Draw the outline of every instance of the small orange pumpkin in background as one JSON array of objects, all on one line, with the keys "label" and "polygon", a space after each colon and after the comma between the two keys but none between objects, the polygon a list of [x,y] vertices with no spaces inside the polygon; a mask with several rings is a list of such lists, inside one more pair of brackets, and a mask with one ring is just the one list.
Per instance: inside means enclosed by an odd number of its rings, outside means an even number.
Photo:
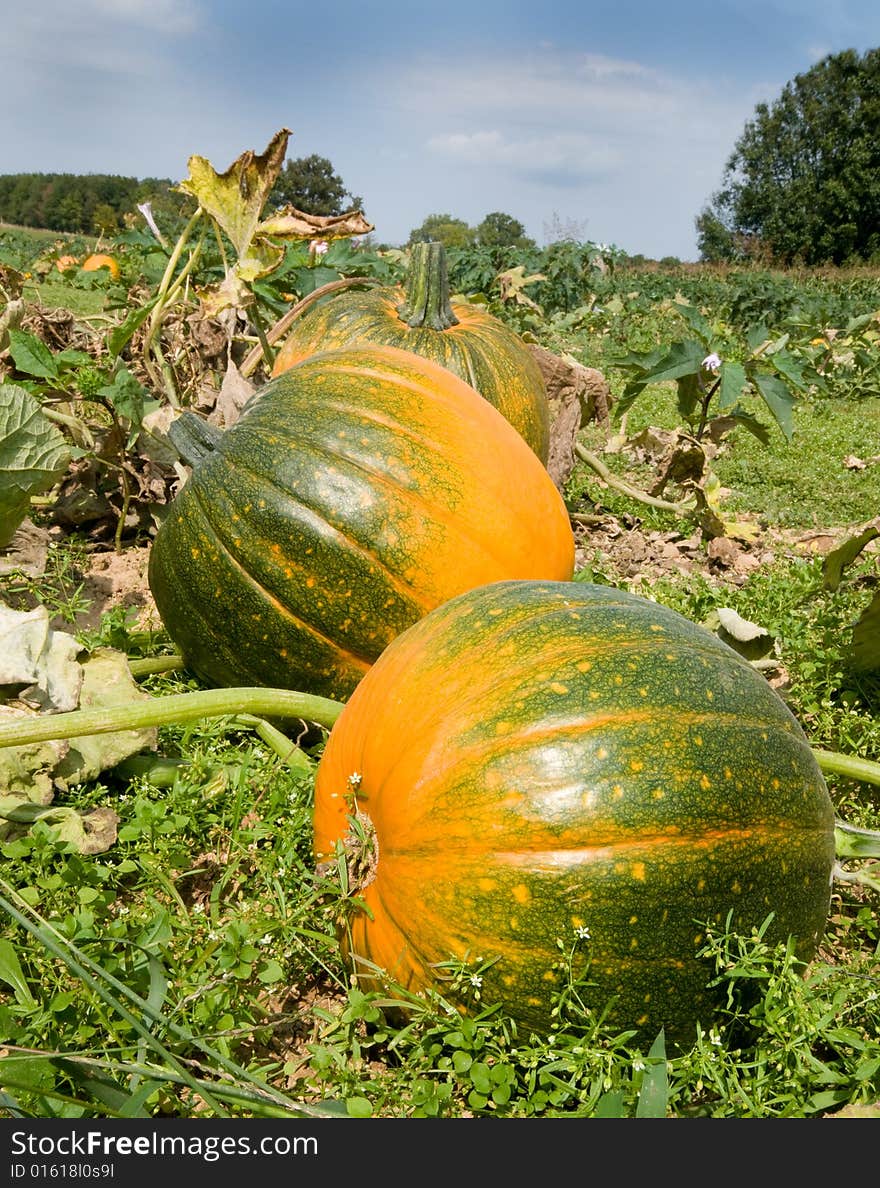
[{"label": "small orange pumpkin in background", "polygon": [[77,258],[71,255],[61,255],[55,262],[56,269],[60,272],[64,272],[77,266],[78,262]]},{"label": "small orange pumpkin in background", "polygon": [[86,258],[82,265],[82,270],[86,272],[98,271],[103,268],[107,269],[114,280],[118,279],[120,275],[120,267],[116,258],[107,254],[98,253],[90,255]]}]

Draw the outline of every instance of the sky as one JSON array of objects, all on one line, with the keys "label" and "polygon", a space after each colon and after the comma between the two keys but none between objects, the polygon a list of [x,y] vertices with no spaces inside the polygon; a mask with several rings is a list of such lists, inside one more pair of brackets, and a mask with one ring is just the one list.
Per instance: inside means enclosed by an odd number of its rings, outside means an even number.
[{"label": "sky", "polygon": [[247,149],[262,153],[277,130],[289,128],[288,158],[317,154],[329,160],[349,191],[361,197],[377,243],[402,244],[429,214],[449,214],[473,226],[496,210],[517,218],[540,246],[565,233],[653,258],[698,259],[695,220],[721,184],[725,164],[759,102],[773,103],[787,83],[829,54],[880,47],[880,4],[875,0],[519,0],[441,0],[426,4],[336,0],[324,5],[293,0],[1,0],[0,76],[4,81],[4,117],[0,125],[0,173],[63,172],[185,179],[191,154],[207,157],[220,173]]}]

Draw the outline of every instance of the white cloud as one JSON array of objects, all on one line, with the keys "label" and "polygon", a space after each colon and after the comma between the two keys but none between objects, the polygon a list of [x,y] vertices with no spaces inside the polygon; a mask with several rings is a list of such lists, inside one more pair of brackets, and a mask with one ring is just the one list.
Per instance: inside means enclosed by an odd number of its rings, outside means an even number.
[{"label": "white cloud", "polygon": [[619,167],[621,160],[620,150],[600,137],[583,132],[559,132],[544,136],[513,136],[498,130],[450,133],[434,135],[426,143],[430,152],[462,162],[487,168],[507,167],[519,173],[537,176],[548,174],[584,179],[600,176]]}]

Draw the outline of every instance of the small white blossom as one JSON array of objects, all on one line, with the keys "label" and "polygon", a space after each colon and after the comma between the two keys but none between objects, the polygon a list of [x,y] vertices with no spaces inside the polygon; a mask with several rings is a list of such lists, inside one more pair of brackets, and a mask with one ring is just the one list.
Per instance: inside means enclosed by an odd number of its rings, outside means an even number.
[{"label": "small white blossom", "polygon": [[150,202],[146,202],[142,204],[138,204],[137,208],[142,214],[152,232],[159,242],[165,247],[165,241],[155,221],[152,211]]},{"label": "small white blossom", "polygon": [[578,940],[589,940],[591,935],[589,928],[582,924],[575,929],[575,934]]},{"label": "small white blossom", "polygon": [[470,975],[469,980],[472,986],[478,989],[482,986],[483,980],[482,976],[475,973]]},{"label": "small white blossom", "polygon": [[317,256],[322,256],[328,252],[329,245],[326,241],[320,240],[314,240],[310,242],[309,249],[310,254]]},{"label": "small white blossom", "polygon": [[703,370],[717,373],[721,366],[722,361],[718,353],[712,352],[704,358],[701,365]]}]

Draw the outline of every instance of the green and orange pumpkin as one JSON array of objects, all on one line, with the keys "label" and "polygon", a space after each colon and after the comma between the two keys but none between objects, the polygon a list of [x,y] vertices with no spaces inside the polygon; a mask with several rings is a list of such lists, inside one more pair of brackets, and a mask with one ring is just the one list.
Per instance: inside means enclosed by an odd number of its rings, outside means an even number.
[{"label": "green and orange pumpkin", "polygon": [[465,1010],[474,1000],[441,975],[450,962],[483,963],[480,1006],[498,1003],[527,1031],[545,1033],[562,1022],[550,1013],[570,973],[586,1006],[623,1028],[634,1027],[650,1041],[662,1027],[678,1043],[693,1038],[698,1020],[710,1025],[724,990],[708,988],[716,969],[700,952],[710,925],[748,935],[772,914],[766,942],[791,938],[804,962],[814,954],[826,922],[835,849],[833,808],[821,773],[799,722],[761,674],[706,629],[647,599],[607,587],[575,582],[503,581],[464,593],[429,614],[390,645],[353,693],[331,732],[317,771],[314,814],[315,860],[331,866],[346,852],[357,908],[347,920],[346,954],[367,987],[378,988],[388,979],[417,993],[433,986]]},{"label": "green and orange pumpkin", "polygon": [[149,584],[162,621],[192,670],[215,685],[269,685],[345,699],[391,640],[439,604],[472,587],[505,578],[570,579],[574,564],[574,541],[566,506],[544,467],[503,416],[452,372],[409,351],[373,345],[314,354],[256,391],[237,422],[225,431],[215,430],[189,411],[175,421],[171,436],[193,469],[159,528],[149,555]]},{"label": "green and orange pumpkin", "polygon": [[294,323],[274,362],[273,376],[318,351],[364,342],[389,345],[415,352],[449,369],[474,388],[516,428],[545,465],[549,457],[550,413],[543,377],[533,355],[518,333],[480,306],[462,301],[450,301],[445,250],[440,242],[420,242],[411,247],[409,267],[403,286],[383,286],[364,291],[336,293],[315,304]]}]

